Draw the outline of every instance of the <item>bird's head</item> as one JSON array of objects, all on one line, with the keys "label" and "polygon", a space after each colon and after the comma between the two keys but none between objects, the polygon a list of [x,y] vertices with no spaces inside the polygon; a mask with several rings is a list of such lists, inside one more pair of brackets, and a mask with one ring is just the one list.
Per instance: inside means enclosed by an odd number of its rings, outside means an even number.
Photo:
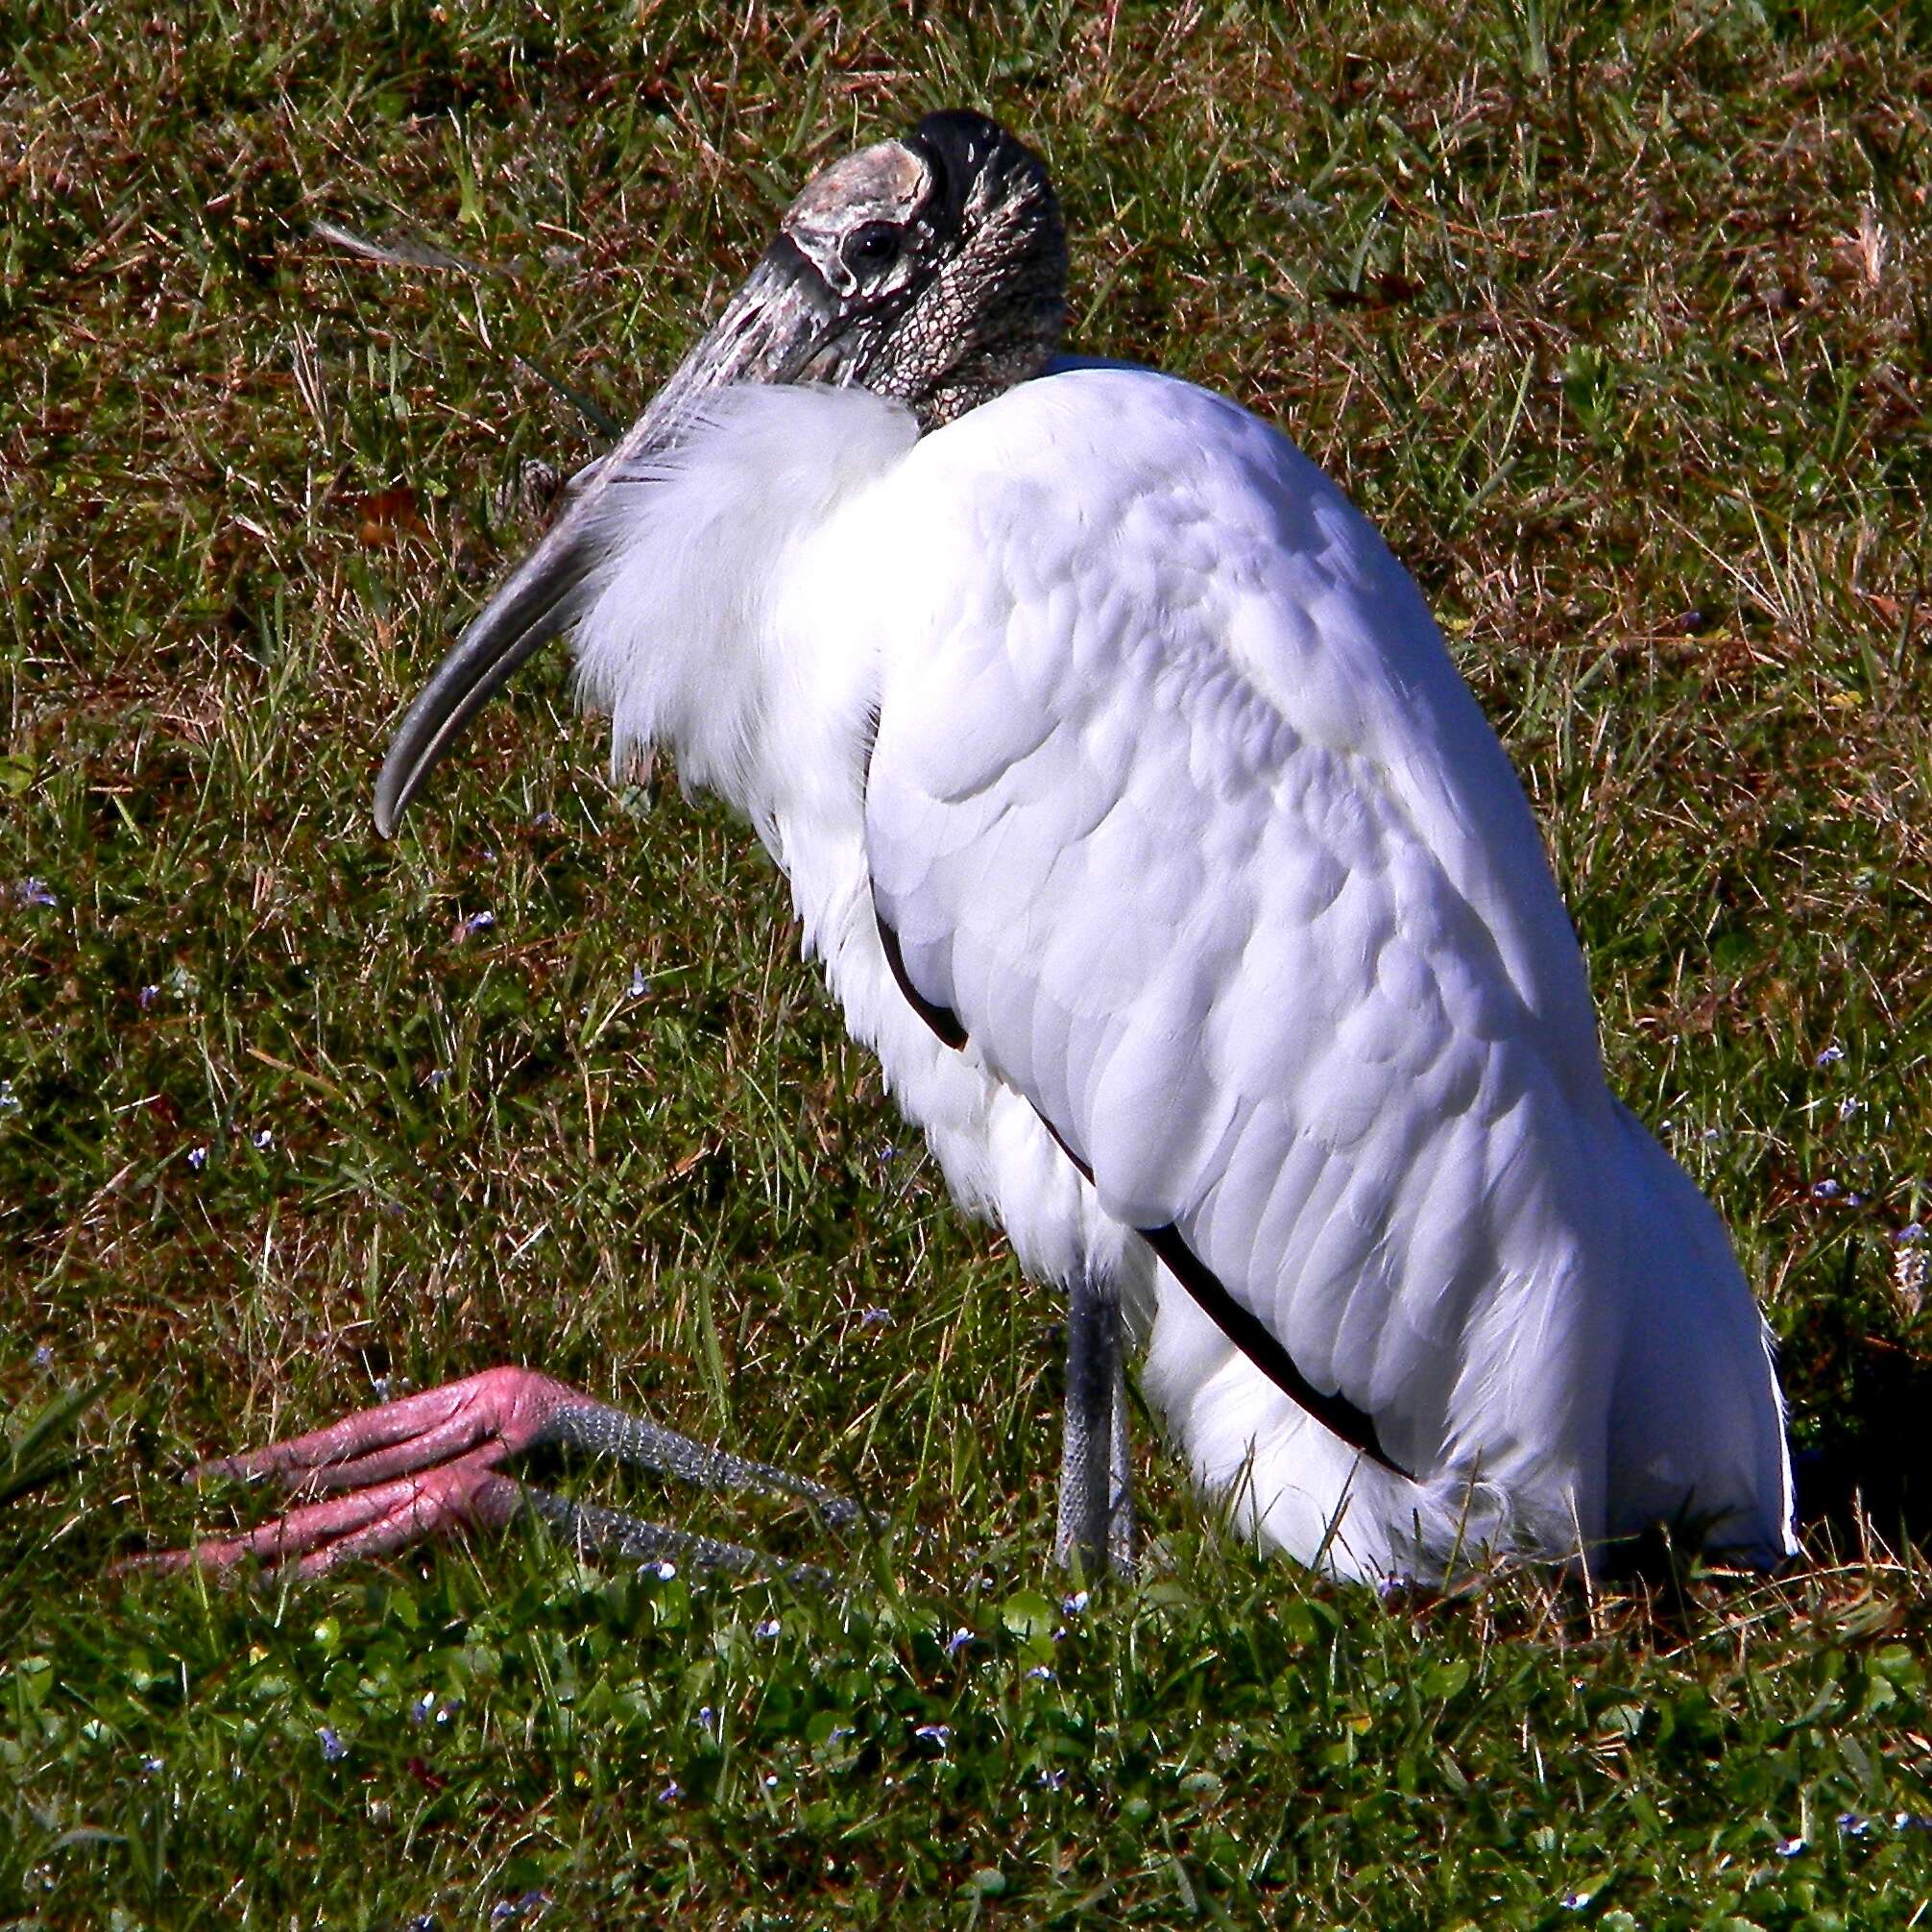
[{"label": "bird's head", "polygon": [[929,116],[905,139],[877,144],[836,163],[814,179],[788,209],[763,265],[784,279],[802,262],[810,303],[823,300],[830,310],[820,342],[790,379],[853,383],[906,402],[925,428],[935,427],[1042,370],[1058,346],[1065,315],[1066,244],[1057,205],[1042,162],[997,124],[978,114],[954,111]]},{"label": "bird's head", "polygon": [[928,430],[1040,372],[1057,349],[1065,313],[1066,244],[1056,201],[1041,160],[996,123],[977,113],[950,111],[928,116],[906,137],[866,147],[821,171],[791,204],[759,264],[622,445],[619,455],[645,435],[659,447],[688,402],[727,382],[808,382],[860,387],[904,401]]},{"label": "bird's head", "polygon": [[1065,315],[1066,244],[1059,213],[1043,163],[1002,127],[978,114],[953,111],[927,116],[906,137],[867,147],[820,172],[794,201],[752,275],[615,449],[578,479],[555,526],[503,584],[439,666],[398,728],[377,784],[375,824],[386,837],[434,763],[491,695],[527,657],[574,620],[598,566],[596,502],[621,477],[645,473],[681,441],[708,397],[729,383],[812,383],[861,387],[904,403],[929,431],[1042,371],[1057,348]]}]

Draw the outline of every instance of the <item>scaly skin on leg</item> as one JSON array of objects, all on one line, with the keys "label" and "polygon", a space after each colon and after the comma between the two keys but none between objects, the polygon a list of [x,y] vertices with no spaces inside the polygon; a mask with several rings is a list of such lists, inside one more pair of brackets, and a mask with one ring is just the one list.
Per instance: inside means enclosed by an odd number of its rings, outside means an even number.
[{"label": "scaly skin on leg", "polygon": [[1109,1436],[1109,1502],[1107,1521],[1107,1546],[1110,1564],[1115,1576],[1131,1580],[1137,1568],[1137,1528],[1133,1497],[1129,1413],[1125,1375],[1125,1349],[1117,1308]]},{"label": "scaly skin on leg", "polygon": [[1110,1287],[1084,1273],[1075,1282],[1069,1299],[1066,1405],[1060,1496],[1053,1551],[1055,1561],[1069,1567],[1077,1559],[1084,1577],[1095,1581],[1108,1568],[1131,1575],[1133,1532],[1120,1304]]},{"label": "scaly skin on leg", "polygon": [[248,1534],[132,1559],[134,1567],[228,1569],[252,1557],[273,1564],[298,1558],[300,1574],[315,1575],[355,1557],[391,1554],[450,1529],[499,1528],[527,1506],[585,1546],[653,1558],[675,1552],[700,1566],[745,1570],[766,1567],[765,1558],[740,1546],[662,1528],[616,1510],[570,1503],[498,1473],[500,1465],[520,1451],[545,1444],[570,1446],[643,1464],[700,1486],[722,1490],[754,1489],[802,1498],[833,1525],[856,1520],[857,1507],[815,1483],[707,1446],[602,1403],[538,1371],[504,1366],[351,1415],[326,1428],[200,1466],[197,1475],[274,1476],[298,1494],[316,1499]]},{"label": "scaly skin on leg", "polygon": [[522,1485],[520,1501],[557,1534],[580,1551],[645,1562],[682,1561],[696,1570],[742,1575],[765,1574],[782,1576],[793,1584],[827,1590],[837,1581],[833,1573],[815,1564],[776,1563],[756,1550],[715,1538],[657,1525],[617,1510]]}]

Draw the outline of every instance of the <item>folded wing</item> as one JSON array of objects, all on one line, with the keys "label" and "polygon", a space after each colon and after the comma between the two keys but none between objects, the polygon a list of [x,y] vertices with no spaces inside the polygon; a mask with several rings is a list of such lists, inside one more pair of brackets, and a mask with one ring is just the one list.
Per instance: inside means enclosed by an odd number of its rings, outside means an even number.
[{"label": "folded wing", "polygon": [[1146,372],[1082,370],[1028,384],[915,448],[895,481],[896,549],[907,555],[868,779],[866,838],[877,904],[917,998],[952,1017],[996,1075],[1029,1099],[1122,1222],[1171,1236],[1282,1347],[1311,1389],[1369,1424],[1372,1451],[1413,1474],[1546,1437],[1551,1412],[1575,1422],[1575,1376],[1618,1316],[1592,1282],[1613,1277],[1619,1222],[1593,1204],[1590,1150],[1609,1119],[1582,963],[1520,788],[1409,579],[1360,514],[1285,441],[1230,403]]}]

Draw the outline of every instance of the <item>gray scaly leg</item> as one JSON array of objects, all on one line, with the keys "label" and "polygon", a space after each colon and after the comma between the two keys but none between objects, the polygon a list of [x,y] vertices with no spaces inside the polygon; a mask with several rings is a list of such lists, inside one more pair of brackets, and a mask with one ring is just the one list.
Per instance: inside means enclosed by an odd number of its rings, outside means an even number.
[{"label": "gray scaly leg", "polygon": [[1109,1438],[1109,1503],[1107,1520],[1107,1547],[1111,1567],[1116,1575],[1130,1580],[1136,1572],[1137,1541],[1130,1448],[1130,1418],[1126,1387],[1124,1340],[1116,1306]]},{"label": "gray scaly leg", "polygon": [[1073,1286],[1069,1303],[1065,1420],[1059,1509],[1054,1544],[1054,1560],[1069,1567],[1077,1560],[1085,1578],[1095,1581],[1109,1567],[1131,1574],[1133,1531],[1120,1303],[1112,1285],[1084,1270]]},{"label": "gray scaly leg", "polygon": [[859,1510],[852,1501],[809,1479],[699,1442],[643,1417],[581,1396],[552,1408],[529,1437],[530,1444],[563,1446],[644,1466],[700,1488],[725,1493],[750,1491],[790,1496],[807,1502],[827,1524],[844,1526],[857,1521]]}]

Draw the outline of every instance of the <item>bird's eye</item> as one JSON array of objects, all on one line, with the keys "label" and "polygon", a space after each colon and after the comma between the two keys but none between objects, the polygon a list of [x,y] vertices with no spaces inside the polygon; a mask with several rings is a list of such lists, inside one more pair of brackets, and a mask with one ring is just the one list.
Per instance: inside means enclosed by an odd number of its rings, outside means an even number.
[{"label": "bird's eye", "polygon": [[903,240],[903,230],[889,222],[876,221],[860,225],[848,239],[842,252],[846,266],[856,275],[876,275],[884,271],[897,259]]}]

